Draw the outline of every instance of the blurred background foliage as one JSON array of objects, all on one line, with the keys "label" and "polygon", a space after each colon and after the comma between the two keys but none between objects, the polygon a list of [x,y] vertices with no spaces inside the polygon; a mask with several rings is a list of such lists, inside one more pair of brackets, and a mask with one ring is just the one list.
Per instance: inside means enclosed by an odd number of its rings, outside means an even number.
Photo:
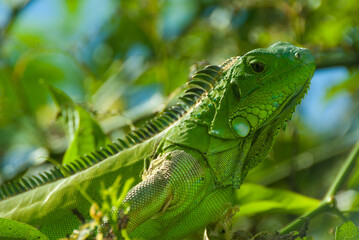
[{"label": "blurred background foliage", "polygon": [[[93,119],[88,124],[95,126],[91,134],[99,139],[95,145],[110,142],[163,108],[176,95],[171,93],[184,84],[195,68],[206,63],[218,64],[227,58],[245,53],[255,48],[267,47],[279,40],[310,48],[317,60],[317,68],[310,90],[285,131],[281,132],[270,156],[258,167],[249,174],[247,182],[299,193],[308,197],[293,198],[298,208],[323,197],[353,144],[359,139],[359,2],[355,0],[289,0],[285,1],[263,0],[198,0],[141,0],[127,1],[105,0],[0,0],[0,183],[50,166],[48,159],[59,162],[66,158],[65,153],[72,133],[57,120],[58,110],[46,88],[47,84],[57,87],[68,94],[83,109],[82,116]],[[280,207],[246,213],[245,209],[257,209],[263,201],[249,208],[244,204],[257,201],[252,197],[246,198],[247,185],[242,194],[244,214],[236,214],[234,228],[253,232],[278,230],[304,211],[285,210],[286,202]],[[358,225],[359,221],[359,172],[357,165],[351,176],[336,196],[338,208]],[[311,220],[308,233],[316,239],[333,239],[334,228],[344,221],[336,215],[325,213]],[[270,200],[287,194],[259,190]],[[255,184],[252,189],[261,188]]]}]

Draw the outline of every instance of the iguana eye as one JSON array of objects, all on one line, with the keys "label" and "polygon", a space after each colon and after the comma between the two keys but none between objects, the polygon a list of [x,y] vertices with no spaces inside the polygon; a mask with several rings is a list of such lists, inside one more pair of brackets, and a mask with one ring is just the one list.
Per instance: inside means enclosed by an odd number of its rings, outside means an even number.
[{"label": "iguana eye", "polygon": [[294,55],[295,59],[299,60],[301,57],[300,53],[298,52],[297,51]]},{"label": "iguana eye", "polygon": [[255,62],[250,64],[252,68],[255,72],[259,73],[264,71],[264,67],[265,67],[263,63],[259,62]]}]

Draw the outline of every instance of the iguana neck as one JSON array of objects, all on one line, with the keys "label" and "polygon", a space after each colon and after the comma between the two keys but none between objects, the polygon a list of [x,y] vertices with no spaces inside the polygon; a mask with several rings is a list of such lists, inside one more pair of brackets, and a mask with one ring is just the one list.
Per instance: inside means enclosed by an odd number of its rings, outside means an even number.
[{"label": "iguana neck", "polygon": [[[196,141],[181,141],[192,149],[196,149],[204,155],[208,166],[212,171],[217,183],[224,186],[231,185],[235,188],[239,188],[247,174],[249,170],[258,165],[269,153],[280,128],[287,119],[280,117],[276,118],[264,127],[258,129],[245,137],[238,137],[229,126],[229,120],[231,111],[238,102],[239,94],[239,89],[228,81],[224,76],[211,93],[206,96],[188,115],[187,120],[198,126],[189,131],[187,127],[188,139],[196,139]],[[288,117],[294,109],[295,101],[292,106],[288,106],[282,114]]]},{"label": "iguana neck", "polygon": [[245,138],[238,137],[228,125],[230,113],[239,97],[234,90],[236,90],[229,82],[222,78],[222,81],[218,83],[211,93],[202,99],[200,103],[191,110],[188,115],[181,120],[181,124],[186,127],[180,135],[180,138],[173,138],[176,143],[196,150],[203,154],[208,166],[213,173],[216,182],[220,185],[228,186],[233,184],[232,177],[236,171],[240,171],[243,167],[245,159],[250,147],[252,135]]}]

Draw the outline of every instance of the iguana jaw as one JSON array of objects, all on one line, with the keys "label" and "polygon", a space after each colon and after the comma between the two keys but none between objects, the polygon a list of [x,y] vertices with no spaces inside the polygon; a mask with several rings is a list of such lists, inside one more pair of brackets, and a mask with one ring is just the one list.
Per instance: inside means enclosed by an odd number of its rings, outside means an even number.
[{"label": "iguana jaw", "polygon": [[304,83],[303,87],[292,96],[288,97],[284,103],[273,112],[271,116],[264,121],[261,127],[262,128],[274,122],[278,119],[280,118],[284,121],[281,121],[280,126],[290,119],[295,110],[296,106],[299,105],[306,94],[310,86],[310,81],[314,73],[314,67],[312,71],[311,69],[311,73]]},{"label": "iguana jaw", "polygon": [[245,163],[243,166],[240,162],[233,174],[233,187],[238,189],[242,183],[249,170],[256,166],[269,152],[275,139],[278,134],[280,128],[286,121],[290,119],[294,111],[296,106],[300,103],[309,89],[310,81],[314,73],[315,66],[310,62],[306,67],[308,68],[306,72],[308,77],[303,81],[302,87],[291,95],[287,97],[281,105],[264,121],[244,139],[245,142],[249,142],[250,147],[247,151]]}]

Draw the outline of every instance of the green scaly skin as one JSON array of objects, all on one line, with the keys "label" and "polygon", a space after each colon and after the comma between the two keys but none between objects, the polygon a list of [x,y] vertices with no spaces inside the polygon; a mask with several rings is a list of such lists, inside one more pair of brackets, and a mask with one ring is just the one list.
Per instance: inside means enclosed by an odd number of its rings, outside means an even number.
[{"label": "green scaly skin", "polygon": [[307,49],[299,48],[287,43],[277,43],[266,49],[256,49],[242,56],[229,59],[220,66],[215,85],[209,91],[204,93],[183,116],[159,133],[140,143],[136,144],[85,169],[71,175],[6,198],[0,202],[0,217],[16,220],[37,227],[51,239],[65,236],[78,226],[79,221],[70,209],[77,209],[83,216],[88,216],[89,202],[84,196],[83,192],[99,203],[101,199],[98,192],[102,181],[108,187],[119,174],[124,178],[135,177],[138,184],[129,191],[125,200],[130,206],[127,229],[132,239],[181,239],[190,234],[220,220],[225,215],[232,203],[233,190],[239,188],[248,172],[267,156],[271,148],[280,128],[291,116],[296,106],[305,95],[315,68],[314,58]]}]

